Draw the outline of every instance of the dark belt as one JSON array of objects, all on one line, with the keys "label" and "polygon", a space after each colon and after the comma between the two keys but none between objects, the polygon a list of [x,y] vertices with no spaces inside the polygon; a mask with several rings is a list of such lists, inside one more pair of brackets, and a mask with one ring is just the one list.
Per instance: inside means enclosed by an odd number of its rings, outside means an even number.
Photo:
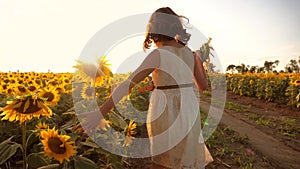
[{"label": "dark belt", "polygon": [[184,88],[187,87],[193,87],[194,84],[192,83],[188,83],[190,84],[185,84],[175,85],[161,86],[155,86],[155,90],[156,89],[164,90],[169,89]]}]

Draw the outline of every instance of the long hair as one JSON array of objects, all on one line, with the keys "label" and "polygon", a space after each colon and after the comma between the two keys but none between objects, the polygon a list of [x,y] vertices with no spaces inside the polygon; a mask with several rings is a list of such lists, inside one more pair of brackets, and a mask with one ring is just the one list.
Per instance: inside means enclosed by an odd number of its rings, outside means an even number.
[{"label": "long hair", "polygon": [[186,31],[181,20],[183,18],[189,21],[188,18],[176,14],[171,8],[167,7],[163,7],[156,10],[151,16],[148,23],[146,30],[146,35],[143,46],[144,50],[150,48],[153,42],[155,43],[161,41],[166,41],[173,40],[177,35],[178,39],[178,43],[180,43],[184,45],[186,45],[188,40],[189,40],[191,35],[188,33]]}]

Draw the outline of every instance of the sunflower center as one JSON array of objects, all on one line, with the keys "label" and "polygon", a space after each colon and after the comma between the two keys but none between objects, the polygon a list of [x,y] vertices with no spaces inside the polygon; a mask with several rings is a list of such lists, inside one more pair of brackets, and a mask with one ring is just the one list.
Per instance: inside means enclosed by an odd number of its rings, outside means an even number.
[{"label": "sunflower center", "polygon": [[90,87],[85,90],[85,94],[88,96],[93,96],[94,95],[93,88]]},{"label": "sunflower center", "polygon": [[11,89],[7,89],[7,93],[10,94],[14,91]]},{"label": "sunflower center", "polygon": [[6,90],[8,85],[4,84],[6,85],[2,85],[2,87],[5,91]]},{"label": "sunflower center", "polygon": [[65,79],[64,82],[66,83],[70,83],[70,80],[69,79]]},{"label": "sunflower center", "polygon": [[59,83],[57,81],[53,81],[50,83],[54,86],[58,85]]},{"label": "sunflower center", "polygon": [[22,86],[18,86],[18,90],[23,93],[26,92],[26,88]]},{"label": "sunflower center", "polygon": [[40,79],[36,79],[35,82],[39,85],[42,83]]},{"label": "sunflower center", "polygon": [[66,152],[66,148],[63,143],[59,138],[55,137],[52,137],[48,139],[48,145],[51,151],[57,154],[64,154]]},{"label": "sunflower center", "polygon": [[55,97],[53,93],[51,92],[47,92],[43,94],[43,98],[46,98],[48,102],[51,102]]},{"label": "sunflower center", "polygon": [[29,85],[28,90],[33,91],[37,90],[36,89],[36,87],[34,86],[30,86]]},{"label": "sunflower center", "polygon": [[15,107],[14,106],[14,110],[22,114],[31,114],[39,111],[43,108],[38,107],[37,100],[35,100],[30,97],[17,103],[14,105],[19,105]]}]

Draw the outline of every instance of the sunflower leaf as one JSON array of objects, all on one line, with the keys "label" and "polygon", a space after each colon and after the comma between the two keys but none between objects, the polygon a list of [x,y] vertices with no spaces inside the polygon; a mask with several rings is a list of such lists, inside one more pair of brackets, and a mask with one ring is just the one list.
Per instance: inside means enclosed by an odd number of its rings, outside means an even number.
[{"label": "sunflower leaf", "polygon": [[82,143],[82,145],[94,148],[99,148],[99,145],[96,144],[92,142],[80,142],[81,145]]},{"label": "sunflower leaf", "polygon": [[11,141],[11,139],[14,137],[10,137],[10,138],[6,140],[1,143],[0,144],[0,165],[2,164],[10,158],[16,153],[18,148],[21,148],[21,145],[17,143]]},{"label": "sunflower leaf", "polygon": [[49,165],[43,166],[36,169],[57,169],[59,166],[59,164],[51,164]]},{"label": "sunflower leaf", "polygon": [[70,130],[76,122],[77,119],[76,118],[72,118],[72,119],[68,121],[63,125],[62,124],[61,129],[68,130],[69,129]]},{"label": "sunflower leaf", "polygon": [[44,157],[46,156],[43,156],[43,152],[39,153],[33,153],[27,156],[29,157],[27,157],[28,165],[32,168],[36,168],[44,166],[48,164],[47,160]]},{"label": "sunflower leaf", "polygon": [[111,116],[115,121],[116,119],[117,124],[118,122],[119,127],[124,129],[127,125],[127,124],[123,117],[115,112],[116,111],[110,111]]},{"label": "sunflower leaf", "polygon": [[85,157],[81,156],[78,156],[74,157],[74,159],[75,169],[98,169],[97,165],[91,160]]}]

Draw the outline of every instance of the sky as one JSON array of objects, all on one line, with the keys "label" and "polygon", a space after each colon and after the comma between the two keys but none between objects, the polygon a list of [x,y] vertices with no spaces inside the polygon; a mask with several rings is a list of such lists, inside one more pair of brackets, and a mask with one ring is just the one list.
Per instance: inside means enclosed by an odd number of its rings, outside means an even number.
[{"label": "sky", "polygon": [[[282,69],[291,59],[298,59],[300,52],[300,4],[299,0],[216,0],[191,0],[187,1],[181,0],[132,0],[122,1],[112,0],[108,1],[94,0],[0,0],[0,71],[28,71],[45,72],[49,70],[53,72],[73,72],[76,61],[81,55],[84,48],[93,37],[106,26],[122,18],[138,14],[151,13],[161,7],[170,6],[175,12],[188,18],[191,25],[200,31],[206,37],[211,37],[216,57],[214,61],[220,71],[224,71],[229,64],[237,65],[242,64],[263,66],[264,61],[280,61],[278,69]],[[95,57],[106,54],[112,66],[113,72],[132,71],[139,65],[147,54],[142,49],[144,35],[139,35],[125,38],[105,53]]]}]

